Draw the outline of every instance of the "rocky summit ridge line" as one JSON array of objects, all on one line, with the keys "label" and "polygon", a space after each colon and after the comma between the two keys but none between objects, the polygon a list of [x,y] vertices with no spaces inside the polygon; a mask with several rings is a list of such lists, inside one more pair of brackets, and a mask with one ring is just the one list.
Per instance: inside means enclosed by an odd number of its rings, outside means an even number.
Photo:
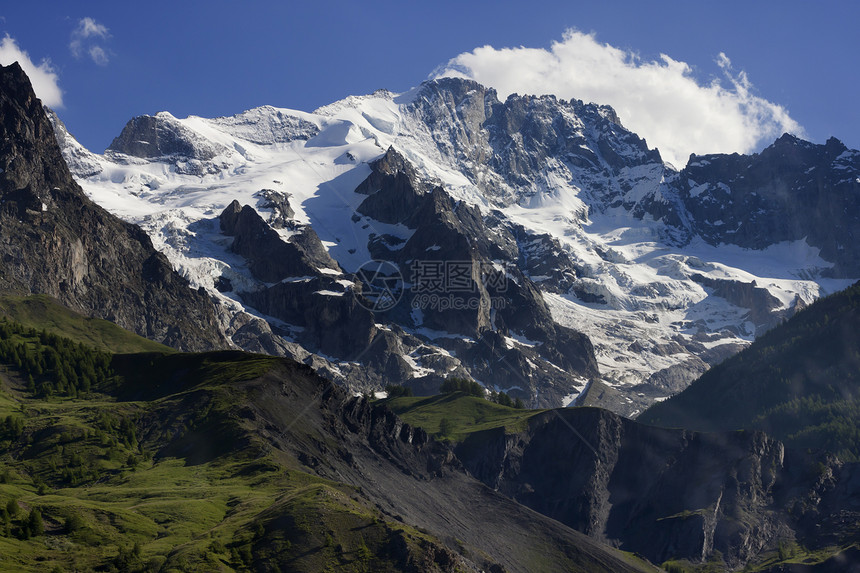
[{"label": "rocky summit ridge line", "polygon": [[[469,80],[447,78],[428,82],[402,95],[383,91],[345,99],[310,113],[264,106],[228,118],[177,118],[165,112],[132,120],[102,156],[89,153],[55,122],[63,153],[88,195],[112,212],[141,226],[182,275],[217,299],[223,331],[239,347],[294,357],[361,392],[395,383],[432,393],[447,376],[468,376],[538,407],[593,403],[630,417],[686,387],[694,378],[819,296],[848,286],[859,274],[857,247],[860,155],[834,140],[820,146],[785,135],[758,155],[694,156],[681,171],[663,163],[657,150],[625,128],[611,107],[546,97],[512,95],[502,103],[494,91]],[[384,310],[360,302],[369,292],[356,273],[370,260],[382,260],[397,268],[404,283],[399,305]],[[277,234],[256,245],[249,236],[224,234],[223,212],[248,207]],[[274,274],[262,274],[278,239],[300,257]],[[437,292],[417,292],[428,269],[454,281]],[[826,206],[827,225],[814,207]]]}]

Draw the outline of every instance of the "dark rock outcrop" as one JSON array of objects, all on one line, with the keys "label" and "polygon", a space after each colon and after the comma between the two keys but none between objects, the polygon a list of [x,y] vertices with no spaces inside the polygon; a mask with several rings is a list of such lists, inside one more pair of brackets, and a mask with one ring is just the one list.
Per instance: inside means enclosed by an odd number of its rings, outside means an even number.
[{"label": "dark rock outcrop", "polygon": [[154,116],[145,115],[136,117],[129,121],[120,134],[112,142],[107,150],[139,158],[160,158],[166,156],[177,156],[206,161],[227,150],[204,140],[182,125],[169,114],[163,112]]},{"label": "dark rock outcrop", "polygon": [[378,332],[372,312],[360,305],[355,297],[328,277],[314,277],[295,281],[280,282],[260,291],[242,293],[243,300],[257,310],[296,326],[306,329],[301,338],[312,348],[330,356],[345,360],[355,359],[359,355],[364,355]]},{"label": "dark rock outcrop", "polygon": [[282,239],[278,232],[265,222],[253,208],[247,205],[243,207],[235,200],[220,214],[219,221],[222,232],[226,235],[234,237],[231,250],[245,258],[254,277],[264,282],[275,282],[290,277],[316,276],[322,269],[330,269],[339,272],[339,266],[328,254],[315,232],[309,226],[304,226],[287,240]]},{"label": "dark rock outcrop", "polygon": [[227,342],[220,333],[211,299],[202,291],[195,291],[173,270],[165,257],[154,249],[148,236],[139,227],[123,222],[89,200],[74,180],[63,159],[51,125],[25,74],[16,63],[0,69],[0,262],[0,289],[13,292],[50,294],[72,310],[106,319],[145,337],[185,350],[199,350],[227,346]]},{"label": "dark rock outcrop", "polygon": [[821,146],[785,134],[760,153],[751,155],[716,155],[692,156],[677,182],[679,194],[691,231],[711,244],[728,243],[746,248],[761,249],[780,242],[806,239],[809,244],[820,249],[820,257],[836,265],[824,273],[837,277],[860,276],[860,251],[854,247],[860,234],[860,152],[849,150],[834,137]]},{"label": "dark rock outcrop", "polygon": [[[757,286],[755,282],[745,283],[740,281],[723,279],[716,279],[697,274],[692,274],[691,279],[700,284],[713,290],[713,294],[722,298],[739,307],[749,309],[749,319],[756,325],[756,333],[760,334],[784,320],[787,313],[783,312],[773,312],[782,308],[782,302],[766,289]],[[788,309],[792,314],[794,309]]]},{"label": "dark rock outcrop", "polygon": [[273,229],[291,228],[296,226],[293,220],[295,213],[290,204],[288,195],[271,189],[264,189],[254,195],[260,197],[259,207],[265,209],[271,209],[271,214],[268,223]]},{"label": "dark rock outcrop", "polygon": [[[388,316],[400,323],[457,336],[437,338],[434,342],[453,351],[474,378],[487,381],[536,405],[559,405],[564,397],[582,388],[582,380],[599,376],[591,342],[586,335],[559,325],[554,321],[539,289],[518,265],[535,261],[534,252],[521,251],[532,244],[522,228],[511,229],[494,214],[484,216],[477,207],[453,199],[444,188],[421,181],[414,169],[395,149],[389,149],[383,157],[371,164],[371,173],[356,191],[368,195],[358,208],[363,215],[390,224],[400,224],[415,231],[402,244],[383,237],[375,237],[370,247],[374,256],[397,265],[408,282],[401,304],[388,312]],[[524,341],[520,345],[510,341],[513,334]]]},{"label": "dark rock outcrop", "polygon": [[507,435],[502,428],[475,433],[455,449],[467,469],[489,486],[542,513],[601,540],[638,552],[657,563],[673,558],[685,558],[695,562],[707,559],[717,549],[731,567],[739,567],[791,531],[773,503],[775,487],[783,467],[783,445],[759,432],[708,434],[655,428],[629,421],[605,410],[580,408],[545,412],[532,418],[526,431]]},{"label": "dark rock outcrop", "polygon": [[389,148],[384,156],[374,162],[374,168],[369,176],[355,189],[356,193],[369,195],[357,208],[357,212],[384,223],[394,224],[403,222],[408,228],[416,228],[416,213],[424,203],[423,196],[428,190],[418,182],[418,177],[413,167],[393,148]]},{"label": "dark rock outcrop", "polygon": [[378,333],[373,313],[359,303],[359,299],[336,278],[342,275],[339,266],[328,254],[315,232],[309,226],[302,226],[286,241],[250,206],[241,207],[235,200],[219,216],[222,233],[235,238],[230,249],[246,259],[250,271],[258,280],[271,283],[258,290],[240,293],[245,302],[262,313],[303,329],[300,339],[310,348],[339,359],[350,360],[359,355],[366,356]]},{"label": "dark rock outcrop", "polygon": [[[586,302],[604,302],[603,297],[591,296],[577,290],[577,277],[587,272],[574,261],[569,253],[563,248],[558,239],[549,234],[532,234],[520,225],[512,225],[511,231],[517,243],[518,257],[517,266],[544,291],[558,293],[572,292]],[[487,218],[487,225],[492,228],[503,225],[504,218],[491,213]]]}]

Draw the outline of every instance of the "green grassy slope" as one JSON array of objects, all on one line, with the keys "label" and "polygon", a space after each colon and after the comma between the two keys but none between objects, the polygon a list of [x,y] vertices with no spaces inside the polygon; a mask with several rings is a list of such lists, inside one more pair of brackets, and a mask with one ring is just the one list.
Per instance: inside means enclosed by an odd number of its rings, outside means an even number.
[{"label": "green grassy slope", "polygon": [[820,300],[755,341],[749,348],[711,369],[680,394],[648,409],[637,420],[650,424],[707,431],[743,429],[761,429],[795,447],[825,449],[838,454],[845,460],[860,460],[860,282],[843,291]]},{"label": "green grassy slope", "polygon": [[174,352],[171,348],[131,333],[106,320],[85,317],[68,309],[47,295],[16,296],[6,295],[0,297],[0,315],[37,330],[44,330],[102,350],[118,353],[149,352]]},{"label": "green grassy slope", "polygon": [[[239,353],[155,354],[117,356],[110,377],[101,379],[85,394],[40,396],[28,390],[17,364],[0,365],[0,571],[103,570],[136,571],[219,571],[276,570],[275,566],[301,571],[391,571],[404,569],[402,561],[433,553],[441,546],[433,537],[393,520],[361,502],[353,487],[315,477],[270,449],[236,413],[244,398],[239,382],[260,376],[281,364],[282,360]],[[32,512],[39,511],[45,532],[31,530]],[[15,333],[15,342],[33,346],[39,339]],[[147,400],[131,399],[131,394],[144,395]]]},{"label": "green grassy slope", "polygon": [[[516,570],[651,571],[652,567],[516,506],[454,470],[430,484],[411,472],[443,472],[416,464],[434,444],[415,447],[385,433],[390,412],[353,399],[313,375],[307,367],[287,360],[238,352],[111,354],[0,318],[0,571],[389,571],[466,572],[469,559],[489,570],[495,561],[482,547],[503,553]],[[455,408],[473,427],[516,426],[531,414],[462,396]],[[465,543],[438,525],[453,518],[482,524],[488,516],[501,526]],[[426,525],[423,511],[441,511],[432,532],[409,524]],[[460,502],[444,505],[451,495],[446,484],[453,484],[457,498],[471,505],[465,518]],[[552,551],[535,548],[535,539],[552,540]],[[456,531],[473,535],[477,524]],[[378,503],[391,499],[396,513]],[[331,475],[311,470],[319,466],[333,470]],[[349,412],[338,410],[343,400],[350,404]],[[412,512],[409,521],[398,514],[401,510]]]},{"label": "green grassy slope", "polygon": [[507,432],[515,432],[524,429],[529,418],[546,410],[524,410],[500,405],[478,397],[466,395],[462,391],[427,397],[399,397],[381,401],[405,421],[414,426],[419,427],[438,438],[459,442],[475,432],[504,426]]}]

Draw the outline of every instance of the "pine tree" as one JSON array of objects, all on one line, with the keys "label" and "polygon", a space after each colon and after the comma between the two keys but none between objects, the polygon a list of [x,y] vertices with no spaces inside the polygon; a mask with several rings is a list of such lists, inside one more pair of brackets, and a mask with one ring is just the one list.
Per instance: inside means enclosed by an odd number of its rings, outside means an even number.
[{"label": "pine tree", "polygon": [[42,535],[44,532],[44,526],[42,517],[40,512],[37,508],[33,508],[28,517],[26,526],[29,530],[31,536],[36,537]]}]

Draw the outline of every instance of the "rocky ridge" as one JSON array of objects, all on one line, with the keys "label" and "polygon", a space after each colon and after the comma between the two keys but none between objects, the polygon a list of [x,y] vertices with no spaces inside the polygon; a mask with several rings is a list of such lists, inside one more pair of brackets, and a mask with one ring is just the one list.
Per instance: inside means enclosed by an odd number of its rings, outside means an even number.
[{"label": "rocky ridge", "polygon": [[751,156],[729,155],[693,156],[677,180],[678,195],[686,213],[684,217],[690,224],[689,231],[711,244],[732,244],[751,249],[761,249],[776,242],[806,239],[809,244],[819,249],[823,259],[834,265],[821,271],[826,275],[844,277],[860,276],[860,259],[856,250],[848,245],[856,244],[860,225],[860,152],[849,150],[838,139],[830,138],[824,145],[816,145],[786,134],[760,153]]},{"label": "rocky ridge", "polygon": [[[234,386],[246,399],[241,419],[267,447],[298,461],[306,472],[356,487],[356,497],[397,521],[421,527],[423,531],[434,532],[450,547],[439,552],[452,554],[440,564],[453,563],[447,570],[454,570],[455,556],[464,556],[470,561],[459,561],[459,566],[487,571],[551,571],[561,569],[599,571],[647,571],[653,568],[642,561],[621,558],[619,553],[581,533],[533,511],[488,488],[470,476],[447,444],[433,440],[422,430],[405,423],[384,406],[374,405],[362,396],[354,396],[313,373],[309,367],[286,361],[262,377]],[[548,540],[554,549],[549,556],[542,549]]]},{"label": "rocky ridge", "polygon": [[213,305],[205,290],[191,288],[187,281],[175,273],[166,257],[154,249],[150,238],[139,227],[122,221],[88,199],[73,178],[61,154],[53,127],[20,66],[13,64],[0,69],[0,184],[0,256],[3,262],[0,272],[0,286],[7,292],[48,294],[74,310],[109,320],[143,336],[183,350],[199,350],[223,347],[229,344],[219,329]]},{"label": "rocky ridge", "polygon": [[[393,244],[395,237],[372,236],[377,259],[389,261],[404,270],[418,265],[440,267],[455,260],[466,270],[457,294],[458,309],[424,303],[446,294],[407,280],[394,305],[374,308],[359,275],[345,275],[328,254],[311,228],[288,220],[289,236],[285,238],[267,224],[252,207],[234,202],[219,215],[221,233],[234,237],[229,250],[244,257],[250,272],[260,283],[250,290],[237,289],[237,295],[254,309],[300,329],[292,336],[304,347],[344,362],[361,360],[365,376],[406,384],[421,392],[436,392],[445,375],[460,375],[495,381],[494,385],[524,399],[541,394],[540,404],[552,404],[583,388],[585,380],[598,374],[589,340],[583,335],[554,323],[535,285],[516,268],[506,269],[498,262],[517,257],[517,242],[510,233],[490,232],[479,210],[453,201],[441,187],[430,188],[393,148],[371,165],[371,173],[355,191],[367,195],[356,210],[356,217],[402,226],[413,232],[408,240]],[[426,329],[447,334],[432,341],[422,333]],[[220,284],[224,291],[234,290],[226,277]]]}]

